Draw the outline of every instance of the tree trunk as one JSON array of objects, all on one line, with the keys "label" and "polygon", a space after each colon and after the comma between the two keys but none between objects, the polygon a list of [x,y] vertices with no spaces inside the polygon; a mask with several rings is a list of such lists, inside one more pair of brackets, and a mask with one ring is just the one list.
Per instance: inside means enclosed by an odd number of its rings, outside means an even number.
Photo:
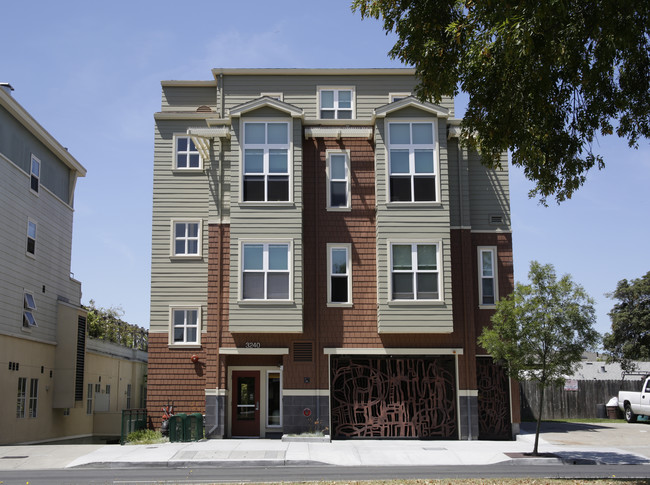
[{"label": "tree trunk", "polygon": [[532,453],[533,457],[538,455],[538,447],[539,437],[541,425],[543,406],[544,390],[544,386],[540,386],[540,395],[538,413],[537,423],[536,428],[536,432],[534,444],[534,448]]}]

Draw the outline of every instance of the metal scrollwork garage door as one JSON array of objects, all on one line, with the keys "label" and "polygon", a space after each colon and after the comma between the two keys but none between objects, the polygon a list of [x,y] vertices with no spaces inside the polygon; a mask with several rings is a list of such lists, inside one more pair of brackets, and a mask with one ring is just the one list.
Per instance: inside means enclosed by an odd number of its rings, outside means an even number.
[{"label": "metal scrollwork garage door", "polygon": [[478,357],[477,362],[477,373],[479,428],[479,439],[492,440],[507,440],[512,439],[509,391],[509,383],[508,378],[503,367],[494,363],[492,357]]},{"label": "metal scrollwork garage door", "polygon": [[374,437],[391,438],[458,439],[455,389],[454,358],[445,356],[426,358],[353,358],[333,357],[331,369],[331,405],[332,433],[335,438],[363,438]]}]

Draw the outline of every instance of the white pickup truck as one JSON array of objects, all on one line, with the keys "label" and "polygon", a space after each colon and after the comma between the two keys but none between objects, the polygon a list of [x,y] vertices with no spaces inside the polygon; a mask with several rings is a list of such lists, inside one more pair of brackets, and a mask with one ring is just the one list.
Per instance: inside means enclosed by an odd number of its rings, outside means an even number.
[{"label": "white pickup truck", "polygon": [[618,404],[620,409],[624,412],[625,418],[628,423],[633,423],[637,421],[637,416],[641,415],[650,416],[650,376],[646,375],[640,392],[630,391],[619,391],[618,396]]}]

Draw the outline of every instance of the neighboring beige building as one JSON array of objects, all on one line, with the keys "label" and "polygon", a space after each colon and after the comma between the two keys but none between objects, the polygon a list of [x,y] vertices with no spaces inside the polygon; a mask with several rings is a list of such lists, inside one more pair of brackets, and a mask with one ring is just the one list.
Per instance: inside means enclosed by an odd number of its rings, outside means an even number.
[{"label": "neighboring beige building", "polygon": [[[116,405],[123,406],[127,383],[132,385],[132,401],[138,406],[142,383],[141,356],[128,363],[124,358],[91,344],[86,345],[86,312],[81,306],[81,283],[70,276],[75,184],[78,178],[86,175],[86,169],[13,98],[11,86],[3,83],[0,87],[0,232],[0,384],[4,393],[0,403],[0,444],[48,440],[94,433],[93,410],[87,414],[89,384],[97,385],[99,376],[114,389]],[[121,377],[115,377],[117,367]]]}]

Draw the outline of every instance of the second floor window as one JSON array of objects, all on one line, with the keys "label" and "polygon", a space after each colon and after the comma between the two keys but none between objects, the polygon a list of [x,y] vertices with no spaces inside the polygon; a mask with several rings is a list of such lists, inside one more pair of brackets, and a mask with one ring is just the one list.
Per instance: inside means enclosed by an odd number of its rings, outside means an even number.
[{"label": "second floor window", "polygon": [[243,201],[289,201],[289,169],[290,165],[289,154],[289,123],[283,122],[245,122],[244,127],[243,164]]},{"label": "second floor window", "polygon": [[289,243],[244,243],[242,247],[242,299],[247,300],[288,300],[290,295],[289,286],[290,280],[289,257]]},{"label": "second floor window", "polygon": [[431,202],[436,201],[435,139],[434,132],[434,124],[430,122],[424,123],[419,122],[407,123],[388,123],[389,178],[390,202]]},{"label": "second floor window", "polygon": [[173,256],[198,256],[200,253],[200,222],[174,222],[173,225],[174,236],[173,245]]},{"label": "second floor window", "polygon": [[350,177],[349,160],[347,152],[329,152],[327,155],[327,170],[328,178],[327,197],[328,195],[327,206],[330,209],[344,209],[350,207]]},{"label": "second floor window", "polygon": [[321,119],[353,119],[354,90],[349,88],[347,89],[321,89],[319,92],[319,106],[320,112],[319,114]]},{"label": "second floor window", "polygon": [[175,138],[175,169],[201,169],[201,157],[194,143],[189,136],[179,136]]},{"label": "second floor window", "polygon": [[391,245],[391,276],[392,300],[440,300],[439,283],[439,266],[438,259],[439,255],[438,244],[432,243],[396,243]]},{"label": "second floor window", "polygon": [[35,222],[28,220],[27,233],[27,247],[26,249],[28,254],[33,255],[35,254],[35,250],[37,231],[37,226]]}]

